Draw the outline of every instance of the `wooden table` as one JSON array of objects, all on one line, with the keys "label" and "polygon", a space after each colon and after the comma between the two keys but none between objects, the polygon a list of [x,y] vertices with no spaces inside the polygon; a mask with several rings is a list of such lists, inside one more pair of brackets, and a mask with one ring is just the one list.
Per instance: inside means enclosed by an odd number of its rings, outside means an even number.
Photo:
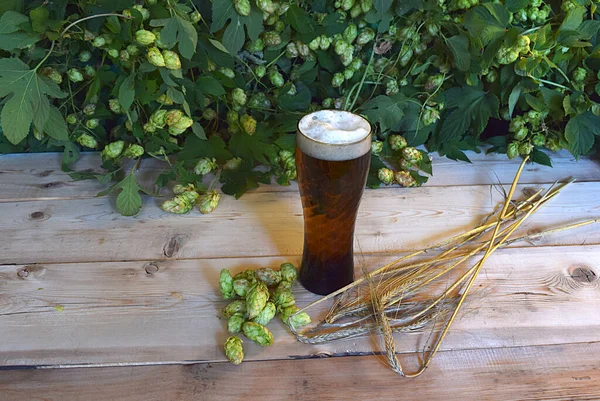
[{"label": "wooden table", "polygon": [[[160,201],[146,196],[141,214],[126,218],[115,212],[114,199],[94,197],[104,186],[92,181],[72,182],[60,169],[60,155],[52,154],[0,156],[0,400],[102,400],[299,399],[407,399],[411,400],[600,399],[600,228],[595,225],[498,250],[489,260],[476,283],[476,291],[468,301],[428,371],[416,380],[399,378],[372,353],[380,347],[376,336],[311,346],[298,343],[278,321],[271,325],[277,343],[264,349],[245,341],[246,361],[238,367],[225,362],[221,346],[228,334],[217,313],[224,306],[216,287],[219,269],[239,270],[299,261],[302,244],[301,206],[296,187],[264,186],[240,198],[224,197],[213,214],[170,215],[159,210]],[[497,205],[502,196],[498,184],[509,185],[519,164],[500,156],[471,154],[474,164],[458,163],[440,158],[434,160],[434,178],[423,188],[366,190],[357,222],[357,243],[363,253],[358,262],[377,265],[404,251],[418,249],[470,228]],[[536,230],[600,216],[600,162],[588,158],[575,163],[567,154],[554,157],[555,169],[529,164],[523,173],[518,195],[571,176],[578,180],[536,214],[524,230]],[[402,335],[396,345],[402,361],[413,367],[426,331]],[[79,170],[98,166],[98,155],[85,155],[75,166]],[[148,185],[159,167],[148,161],[139,176]],[[298,302],[301,306],[317,298],[297,286]]]}]

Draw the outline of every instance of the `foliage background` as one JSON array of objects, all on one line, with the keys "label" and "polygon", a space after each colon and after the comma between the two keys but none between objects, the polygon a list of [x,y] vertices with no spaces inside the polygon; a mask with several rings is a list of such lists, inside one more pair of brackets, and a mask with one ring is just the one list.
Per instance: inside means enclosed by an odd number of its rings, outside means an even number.
[{"label": "foliage background", "polygon": [[[124,171],[125,159],[136,159],[135,167],[143,167],[142,158],[162,159],[168,168],[157,180],[155,190],[173,181],[182,185],[193,184],[193,190],[202,197],[212,189],[202,184],[202,175],[214,171],[223,192],[237,197],[273,177],[283,186],[295,178],[294,133],[298,119],[307,112],[324,108],[339,108],[361,113],[372,122],[379,145],[374,149],[368,186],[381,186],[377,172],[384,167],[406,172],[413,178],[405,185],[421,185],[432,171],[428,156],[411,159],[399,147],[390,145],[389,135],[402,135],[411,147],[424,145],[425,150],[468,162],[465,150],[479,151],[481,144],[491,145],[488,151],[506,153],[511,157],[529,154],[536,163],[552,164],[547,152],[566,148],[576,157],[596,151],[600,132],[599,83],[600,52],[597,2],[589,0],[544,1],[412,0],[326,0],[275,2],[268,0],[203,0],[187,1],[163,0],[27,1],[11,0],[0,3],[0,153],[63,151],[63,168],[76,179],[117,180],[105,193],[119,192],[117,206],[123,214],[134,215],[141,208],[140,188],[135,179],[135,170]],[[81,150],[103,150],[103,174],[70,171]],[[151,118],[161,111],[179,110],[184,117],[179,132],[162,120],[156,125]],[[154,46],[170,61],[169,69],[147,55]],[[136,32],[151,31],[158,39],[149,45],[141,44]]]}]

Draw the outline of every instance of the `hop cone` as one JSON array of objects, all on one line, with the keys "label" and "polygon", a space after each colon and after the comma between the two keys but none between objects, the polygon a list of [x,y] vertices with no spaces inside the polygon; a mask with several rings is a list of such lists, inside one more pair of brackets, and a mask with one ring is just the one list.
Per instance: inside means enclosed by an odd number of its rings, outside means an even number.
[{"label": "hop cone", "polygon": [[[297,306],[293,305],[282,310],[281,315],[281,320],[285,323],[290,325],[296,328],[304,326],[310,324],[311,322],[310,316],[306,312],[302,312],[290,318],[294,314],[300,310]],[[288,323],[288,318],[290,320]]]},{"label": "hop cone", "polygon": [[153,113],[150,119],[150,122],[155,126],[159,128],[160,128],[164,127],[166,123],[166,118],[167,112],[168,111],[160,109],[162,110],[158,110]]},{"label": "hop cone", "polygon": [[164,59],[165,65],[166,68],[172,70],[177,70],[181,68],[181,62],[179,56],[175,52],[168,50],[162,50],[162,55]]},{"label": "hop cone", "polygon": [[188,197],[182,194],[176,196],[170,200],[165,201],[161,206],[162,210],[170,213],[179,214],[184,214],[189,212],[193,207],[193,203],[191,203]]},{"label": "hop cone", "polygon": [[243,279],[247,280],[248,282],[252,284],[256,282],[256,278],[255,274],[253,270],[246,270],[237,274],[233,277],[234,280]]},{"label": "hop cone", "polygon": [[289,281],[285,280],[282,280],[278,285],[276,290],[289,289],[291,290],[292,286],[293,283]]},{"label": "hop cone", "polygon": [[257,323],[263,326],[266,326],[273,318],[276,314],[276,308],[275,304],[271,302],[267,302],[264,308],[263,309],[256,317],[252,319],[252,322]]},{"label": "hop cone", "polygon": [[222,295],[223,295],[224,299],[230,299],[234,297],[233,280],[230,273],[227,269],[222,269],[220,273],[219,283],[219,287]]},{"label": "hop cone", "polygon": [[235,88],[232,92],[232,101],[237,104],[241,106],[245,105],[247,101],[247,96],[243,89],[239,88]]},{"label": "hop cone", "polygon": [[403,159],[413,164],[417,164],[421,161],[422,161],[423,156],[422,155],[416,148],[412,147],[406,147],[401,150]]},{"label": "hop cone", "polygon": [[243,314],[247,313],[247,309],[246,302],[243,301],[245,300],[235,300],[227,305],[223,310],[222,313],[225,318],[229,318],[238,313]]},{"label": "hop cone", "polygon": [[101,153],[104,159],[109,158],[113,159],[118,157],[119,156],[120,156],[123,151],[125,143],[121,140],[119,140],[111,143],[105,146],[105,147]]},{"label": "hop cone", "polygon": [[173,105],[174,102],[173,101],[167,94],[161,94],[156,100],[159,104],[166,105]]},{"label": "hop cone", "polygon": [[390,135],[388,139],[390,146],[393,150],[398,151],[406,147],[407,146],[407,142],[405,138],[399,135]]},{"label": "hop cone", "polygon": [[68,78],[73,82],[78,83],[76,82],[81,82],[85,79],[84,78],[82,74],[79,70],[75,68],[71,68],[67,73]]},{"label": "hop cone", "polygon": [[262,325],[257,323],[251,322],[245,322],[242,327],[244,333],[246,337],[253,341],[260,346],[268,346],[273,344],[274,340],[272,333],[268,329]]},{"label": "hop cone", "polygon": [[377,141],[373,141],[371,147],[371,151],[373,155],[379,155],[379,154],[383,149],[383,142],[379,141],[375,140]]},{"label": "hop cone", "polygon": [[228,330],[229,334],[233,335],[238,333],[242,330],[242,326],[245,321],[244,317],[242,313],[237,313],[235,314],[229,318],[228,323]]},{"label": "hop cone", "polygon": [[198,161],[198,162],[194,168],[194,173],[197,175],[205,175],[209,173],[213,170],[217,168],[216,160],[213,158],[203,158]]},{"label": "hop cone", "polygon": [[378,171],[378,177],[381,182],[387,185],[392,184],[394,180],[394,173],[391,169],[385,168],[380,168]]},{"label": "hop cone", "polygon": [[270,268],[261,268],[257,269],[255,273],[257,278],[268,286],[272,286],[278,284],[282,278],[281,273]]},{"label": "hop cone", "polygon": [[410,173],[410,172],[404,170],[400,170],[395,173],[395,179],[397,183],[403,187],[413,187],[418,185],[418,184],[414,178]]},{"label": "hop cone", "polygon": [[67,123],[73,125],[77,123],[77,118],[76,114],[72,113],[72,114],[67,115],[66,119]]},{"label": "hop cone", "polygon": [[242,340],[237,337],[233,336],[227,339],[224,346],[225,353],[230,362],[236,365],[240,364],[243,360],[244,356],[242,342]]},{"label": "hop cone", "polygon": [[249,281],[245,279],[234,279],[233,283],[233,287],[236,294],[241,297],[245,298],[249,289],[251,285]]},{"label": "hop cone", "polygon": [[276,306],[281,310],[291,306],[295,305],[295,297],[290,289],[282,288],[278,288],[273,294],[273,300]]},{"label": "hop cone", "polygon": [[297,279],[297,274],[298,274],[297,270],[293,265],[292,263],[283,263],[280,267],[281,279],[290,283],[294,283]]},{"label": "hop cone", "polygon": [[223,170],[232,171],[238,170],[241,165],[242,161],[242,159],[238,157],[234,158],[233,158],[226,161],[223,166]]},{"label": "hop cone", "polygon": [[96,148],[98,144],[95,138],[92,136],[88,134],[82,134],[77,138],[77,142],[81,145],[85,147],[92,148]]},{"label": "hop cone", "polygon": [[179,122],[184,115],[183,111],[177,109],[173,109],[166,112],[165,119],[166,124],[170,126],[173,126]]},{"label": "hop cone", "polygon": [[123,111],[118,99],[110,99],[109,102],[109,108],[113,113],[117,114],[121,114]]},{"label": "hop cone", "polygon": [[184,192],[181,194],[179,195],[187,199],[190,204],[191,205],[192,205],[196,202],[200,195],[195,191],[193,189],[192,191],[188,191]]},{"label": "hop cone", "polygon": [[135,38],[136,42],[143,46],[147,46],[151,45],[156,41],[156,37],[155,34],[150,31],[144,30],[138,30],[135,34]]},{"label": "hop cone", "polygon": [[185,185],[179,184],[177,184],[173,186],[173,193],[177,195],[177,194],[181,194],[190,191],[195,191],[196,189],[194,184],[189,184]]},{"label": "hop cone", "polygon": [[197,206],[199,210],[202,214],[206,214],[210,213],[217,207],[219,202],[220,196],[214,189],[200,196],[197,202]]},{"label": "hop cone", "polygon": [[159,49],[159,48],[155,47],[151,47],[148,51],[146,56],[148,61],[152,64],[157,67],[165,67],[165,62],[164,58]]},{"label": "hop cone", "polygon": [[124,158],[125,157],[132,158],[137,158],[143,155],[145,151],[143,147],[137,144],[131,144],[123,153]]},{"label": "hop cone", "polygon": [[265,284],[258,282],[253,287],[249,289],[246,295],[246,303],[248,315],[248,318],[251,319],[257,316],[262,310],[265,306],[269,298],[269,292]]},{"label": "hop cone", "polygon": [[88,62],[91,58],[91,53],[88,51],[83,51],[79,53],[79,58],[81,62]]}]

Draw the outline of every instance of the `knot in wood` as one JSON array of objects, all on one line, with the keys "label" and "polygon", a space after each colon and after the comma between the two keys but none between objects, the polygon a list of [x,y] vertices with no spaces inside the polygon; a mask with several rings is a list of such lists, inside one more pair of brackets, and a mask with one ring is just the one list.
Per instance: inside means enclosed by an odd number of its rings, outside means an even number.
[{"label": "knot in wood", "polygon": [[147,274],[154,274],[158,272],[159,271],[159,267],[154,263],[150,263],[145,266],[145,270]]},{"label": "knot in wood", "polygon": [[579,267],[574,269],[570,275],[572,279],[578,282],[585,283],[591,283],[598,280],[598,275],[592,270],[588,268]]},{"label": "knot in wood", "polygon": [[23,278],[25,278],[29,276],[30,272],[27,267],[26,267],[19,269],[17,272],[18,277]]},{"label": "knot in wood", "polygon": [[164,247],[163,250],[163,255],[167,257],[172,257],[179,252],[180,248],[180,244],[181,240],[180,236],[176,235],[171,238]]},{"label": "knot in wood", "polygon": [[37,211],[30,214],[30,218],[33,220],[39,220],[44,218],[44,213],[40,211]]}]

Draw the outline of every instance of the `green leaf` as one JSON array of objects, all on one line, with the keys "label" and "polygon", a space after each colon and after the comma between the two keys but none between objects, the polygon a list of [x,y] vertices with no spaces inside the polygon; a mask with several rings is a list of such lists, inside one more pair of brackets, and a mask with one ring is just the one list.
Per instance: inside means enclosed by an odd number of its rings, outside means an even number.
[{"label": "green leaf", "polygon": [[510,15],[506,7],[500,4],[486,3],[486,4],[472,8],[464,14],[464,25],[472,36],[480,39],[485,46],[491,42],[500,38],[505,35]]},{"label": "green leaf", "polygon": [[393,0],[374,0],[373,5],[378,14],[382,15],[386,13],[390,8],[393,2]]},{"label": "green leaf", "polygon": [[135,176],[133,172],[132,172],[116,185],[115,190],[120,188],[122,190],[117,197],[116,203],[117,209],[123,216],[132,216],[136,214],[141,210],[142,204],[142,199],[139,193],[141,189],[138,184]]},{"label": "green leaf", "polygon": [[552,163],[550,157],[544,152],[536,148],[535,147],[530,155],[531,159],[532,162],[543,165],[547,166],[552,167]]},{"label": "green leaf", "polygon": [[266,174],[251,170],[251,166],[247,166],[237,171],[223,171],[219,180],[224,184],[221,188],[224,194],[233,195],[237,199],[243,195],[247,190],[257,188],[259,182],[263,182]]},{"label": "green leaf", "polygon": [[569,149],[573,155],[577,157],[582,154],[586,153],[591,150],[594,143],[594,136],[600,135],[600,117],[595,115],[589,111],[570,119],[566,125],[565,130],[565,137],[568,143]]},{"label": "green leaf", "polygon": [[230,53],[229,52],[222,43],[218,41],[213,39],[209,39],[210,43],[212,44],[219,50],[226,53]]},{"label": "green leaf", "polygon": [[[178,16],[166,19],[151,20],[150,25],[154,27],[163,26],[160,36],[161,36],[161,40],[165,45],[169,49],[178,44],[179,53],[186,59],[191,59],[196,51],[196,47],[198,40],[198,34],[194,25],[190,22]],[[214,3],[221,3],[218,1]]]},{"label": "green leaf", "polygon": [[509,98],[508,105],[509,116],[512,117],[515,107],[520,97],[522,90],[521,85],[517,84],[513,89],[510,94]]},{"label": "green leaf", "polygon": [[16,144],[25,138],[29,132],[34,112],[44,106],[39,104],[48,100],[41,100],[47,94],[53,97],[62,97],[66,96],[53,82],[40,78],[35,70],[30,70],[28,66],[16,58],[0,59],[0,97],[10,96],[4,106],[0,115],[0,123],[4,134],[11,143]]},{"label": "green leaf", "polygon": [[118,99],[121,106],[124,110],[128,110],[133,103],[135,96],[135,74],[130,74],[121,84],[118,94]]},{"label": "green leaf", "polygon": [[281,90],[283,94],[278,97],[279,105],[280,108],[285,111],[298,111],[307,110],[310,105],[311,100],[311,96],[310,92],[308,88],[305,84],[301,82],[296,82],[297,94],[291,95],[285,92],[285,87]]},{"label": "green leaf", "polygon": [[6,34],[16,32],[20,30],[20,25],[27,23],[30,20],[24,15],[14,11],[6,11],[0,18],[0,34]]},{"label": "green leaf", "polygon": [[260,133],[265,131],[264,127],[258,126],[255,135],[251,136],[244,133],[233,133],[229,143],[229,149],[234,156],[241,157],[242,159],[251,161],[256,160],[264,164],[269,164],[269,160],[274,160],[277,156],[276,150],[273,145],[269,142],[265,136],[260,137]]},{"label": "green leaf", "polygon": [[459,70],[463,71],[467,71],[470,67],[471,57],[468,50],[468,38],[463,34],[458,34],[460,35],[453,36],[447,39],[446,42],[453,55],[455,64]]},{"label": "green leaf", "polygon": [[520,10],[524,8],[529,4],[529,0],[506,0],[505,2],[505,6],[506,6],[509,12],[514,12]]},{"label": "green leaf", "polygon": [[55,106],[51,105],[49,109],[49,115],[43,130],[44,133],[57,140],[63,141],[67,141],[69,138],[68,132],[67,125],[64,119],[59,110]]},{"label": "green leaf", "polygon": [[292,27],[293,27],[295,31],[302,33],[309,33],[315,31],[315,25],[313,20],[308,13],[297,5],[291,5],[286,13],[286,17]]},{"label": "green leaf", "polygon": [[215,158],[219,161],[225,161],[233,157],[230,151],[226,149],[226,143],[219,136],[215,135],[211,136],[208,140],[203,140],[195,135],[189,135],[186,139],[183,149],[177,154],[177,160],[194,161],[204,157]]},{"label": "green leaf", "polygon": [[376,97],[360,107],[364,110],[364,115],[369,119],[372,124],[379,123],[381,131],[385,132],[401,123],[404,115],[404,109],[410,101],[401,93],[390,97],[382,95]]},{"label": "green leaf", "polygon": [[211,76],[201,76],[196,81],[196,88],[202,92],[200,93],[216,96],[221,96],[226,94],[225,90],[220,82],[215,78]]},{"label": "green leaf", "polygon": [[242,16],[237,13],[231,0],[220,0],[212,2],[212,17],[211,32],[216,32],[222,29],[229,19],[230,22],[223,34],[222,42],[225,48],[232,54],[236,54],[244,45],[246,35],[244,29],[247,29],[248,37],[252,40],[256,40],[262,31],[262,13],[253,6],[249,16]]},{"label": "green leaf", "polygon": [[499,101],[497,97],[491,93],[485,92],[479,89],[466,86],[468,87],[454,88],[445,91],[444,95],[448,109],[450,109],[443,121],[439,134],[441,142],[452,142],[458,140],[467,130],[471,126],[477,135],[481,133],[487,124],[490,117],[498,117]]},{"label": "green leaf", "polygon": [[576,31],[578,27],[582,24],[584,15],[587,11],[586,7],[580,6],[576,6],[568,11],[563,21],[558,30],[558,32],[565,31]]},{"label": "green leaf", "polygon": [[207,139],[206,134],[203,127],[197,122],[194,122],[192,126],[192,130],[195,135],[199,138],[203,140],[205,140]]},{"label": "green leaf", "polygon": [[49,12],[47,8],[43,6],[39,6],[30,11],[30,17],[33,30],[40,33],[45,31],[47,22],[49,17]]}]

